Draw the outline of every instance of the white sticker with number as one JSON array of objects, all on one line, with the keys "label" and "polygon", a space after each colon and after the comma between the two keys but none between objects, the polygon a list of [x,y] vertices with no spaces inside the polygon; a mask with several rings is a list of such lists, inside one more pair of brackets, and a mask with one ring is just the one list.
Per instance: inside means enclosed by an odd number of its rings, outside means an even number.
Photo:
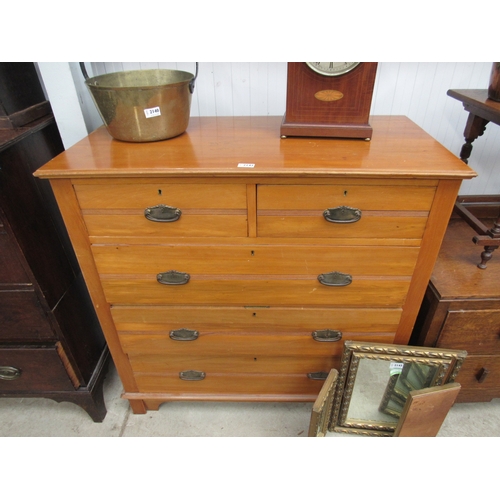
[{"label": "white sticker with number", "polygon": [[160,107],[156,107],[152,108],[144,109],[145,117],[148,118],[149,118],[162,115],[161,114]]}]

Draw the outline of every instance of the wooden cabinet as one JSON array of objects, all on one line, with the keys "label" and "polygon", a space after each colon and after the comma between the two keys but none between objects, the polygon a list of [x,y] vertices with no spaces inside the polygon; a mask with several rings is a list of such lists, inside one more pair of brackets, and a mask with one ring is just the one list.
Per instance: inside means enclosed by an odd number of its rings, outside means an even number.
[{"label": "wooden cabinet", "polygon": [[[12,117],[25,119],[41,109],[35,103],[25,113],[18,104],[29,104],[18,95],[10,100],[1,94],[4,110],[10,111],[7,105],[12,102],[9,120],[0,121],[0,125],[9,124],[0,131],[0,397],[45,397],[60,401],[74,402],[84,408],[95,421],[102,421],[106,413],[103,399],[102,386],[106,364],[109,356],[104,337],[48,182],[34,178],[33,172],[52,158],[64,150],[54,118],[50,113],[17,127],[12,127]],[[26,85],[26,65],[19,63],[0,63],[0,92],[4,92],[6,88],[23,89],[17,85],[7,85],[11,71],[21,70],[19,78]],[[30,99],[39,95],[35,91]]]},{"label": "wooden cabinet", "polygon": [[279,139],[280,117],[192,118],[187,133],[167,141],[137,144],[114,141],[102,127],[36,172],[37,176],[50,179],[125,390],[134,412],[141,413],[169,400],[315,401],[327,373],[338,366],[346,339],[407,344],[462,179],[473,177],[475,173],[405,117],[372,117],[373,141],[292,138]]},{"label": "wooden cabinet", "polygon": [[500,396],[500,263],[493,258],[485,270],[479,269],[477,265],[479,258],[476,245],[472,242],[475,232],[466,222],[459,218],[452,218],[445,236],[442,247],[429,283],[412,337],[412,344],[466,350],[468,355],[456,380],[462,387],[457,402],[489,401]]}]

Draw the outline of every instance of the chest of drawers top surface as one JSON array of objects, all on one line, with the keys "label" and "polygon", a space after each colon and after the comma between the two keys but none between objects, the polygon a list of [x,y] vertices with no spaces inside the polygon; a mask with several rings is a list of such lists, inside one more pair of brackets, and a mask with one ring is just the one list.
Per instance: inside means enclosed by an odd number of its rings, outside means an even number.
[{"label": "chest of drawers top surface", "polygon": [[[477,174],[409,119],[401,116],[375,116],[370,119],[374,130],[372,141],[302,138],[280,139],[279,132],[281,117],[192,117],[187,132],[173,139],[152,143],[127,143],[113,140],[104,127],[98,129],[39,170],[35,175],[48,178],[81,177],[123,177],[188,176],[281,176],[338,176],[412,178],[472,178]],[[255,164],[252,168],[237,166],[243,164]]]}]

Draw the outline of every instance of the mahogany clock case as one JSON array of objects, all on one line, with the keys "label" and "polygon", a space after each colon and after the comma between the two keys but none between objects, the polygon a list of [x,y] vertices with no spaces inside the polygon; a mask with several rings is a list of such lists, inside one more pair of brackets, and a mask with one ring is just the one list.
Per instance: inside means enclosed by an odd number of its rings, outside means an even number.
[{"label": "mahogany clock case", "polygon": [[372,128],[369,123],[369,117],[376,74],[378,62],[365,62],[361,63],[349,72],[336,76],[326,76],[315,72],[305,62],[289,62],[288,66],[287,85],[286,110],[281,127],[281,136],[304,136],[358,138],[369,139],[372,135]]}]

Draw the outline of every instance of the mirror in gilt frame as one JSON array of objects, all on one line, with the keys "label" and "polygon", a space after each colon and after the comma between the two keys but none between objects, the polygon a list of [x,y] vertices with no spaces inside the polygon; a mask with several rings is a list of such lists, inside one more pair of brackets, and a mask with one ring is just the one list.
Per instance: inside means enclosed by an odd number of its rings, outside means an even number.
[{"label": "mirror in gilt frame", "polygon": [[393,436],[410,391],[443,385],[454,381],[467,355],[466,351],[362,342],[345,341],[341,366],[336,385],[335,395],[328,411],[329,431],[376,436]]}]

